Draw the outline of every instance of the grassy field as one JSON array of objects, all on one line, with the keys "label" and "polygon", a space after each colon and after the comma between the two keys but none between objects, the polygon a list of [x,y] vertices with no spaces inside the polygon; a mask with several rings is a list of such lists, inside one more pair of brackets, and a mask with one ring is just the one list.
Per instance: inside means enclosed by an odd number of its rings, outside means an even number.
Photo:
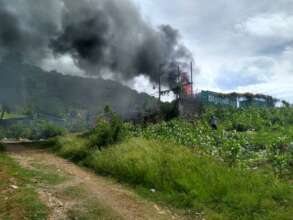
[{"label": "grassy field", "polygon": [[[94,170],[99,174],[113,177],[122,182],[130,184],[136,188],[139,192],[148,197],[171,205],[175,207],[184,209],[192,215],[198,215],[205,216],[206,219],[240,219],[291,219],[291,215],[293,211],[293,194],[292,187],[288,184],[267,173],[251,171],[235,167],[230,167],[226,164],[209,157],[201,155],[191,149],[173,143],[163,142],[141,138],[131,138],[118,144],[101,151],[88,148],[85,144],[85,140],[81,137],[75,136],[69,136],[65,137],[60,137],[55,143],[55,151],[60,155],[66,157],[89,167]],[[150,189],[155,189],[156,193],[150,192]],[[83,158],[75,156],[83,154]]]},{"label": "grassy field", "polygon": [[[193,121],[186,121],[178,119],[174,120],[141,127],[129,125],[127,127],[131,136],[144,137],[151,140],[157,140],[170,142],[185,146],[199,151],[203,154],[224,162],[231,166],[240,166],[249,169],[265,169],[269,172],[273,172],[276,176],[293,181],[293,108],[267,109],[258,108],[244,109],[208,108],[204,114],[198,119]],[[219,127],[216,131],[211,129],[209,122],[211,115],[215,115],[218,119],[219,123]]]},{"label": "grassy field", "polygon": [[4,153],[0,153],[0,219],[8,219],[19,220],[23,219],[38,220],[47,219],[48,214],[48,210],[46,206],[40,201],[36,192],[33,186],[32,178],[34,177],[34,174],[20,167],[15,161],[10,158]]},{"label": "grassy field", "polygon": [[[293,188],[292,184],[293,170],[293,108],[270,109],[254,108],[249,109],[207,108],[201,117],[192,121],[177,119],[166,122],[141,126],[135,126],[131,124],[124,124],[113,112],[111,120],[99,119],[96,128],[85,134],[68,134],[50,140],[47,144],[56,154],[89,168],[102,175],[110,176],[117,180],[132,186],[140,193],[148,198],[183,210],[193,217],[200,217],[213,220],[230,219],[248,220],[273,219],[287,220],[292,219],[293,211]],[[219,130],[212,130],[209,125],[209,120],[213,114],[219,119]]]}]

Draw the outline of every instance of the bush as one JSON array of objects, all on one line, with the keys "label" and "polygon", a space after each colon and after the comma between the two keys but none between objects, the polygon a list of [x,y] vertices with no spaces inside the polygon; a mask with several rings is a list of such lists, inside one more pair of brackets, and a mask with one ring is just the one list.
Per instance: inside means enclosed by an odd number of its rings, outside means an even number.
[{"label": "bush", "polygon": [[[96,127],[87,133],[80,135],[70,135],[70,134],[51,139],[51,145],[54,146],[53,149],[57,154],[73,161],[79,162],[86,158],[90,152],[96,150],[97,147],[100,151],[101,150],[112,144],[118,143],[123,140],[126,135],[124,125],[121,119],[109,109],[106,113],[105,117],[98,118]],[[56,135],[56,133],[48,133],[51,135]]]},{"label": "bush", "polygon": [[121,119],[115,114],[111,112],[110,112],[108,117],[104,118],[98,118],[97,122],[97,126],[89,133],[89,143],[91,148],[97,147],[101,149],[108,146],[109,145],[116,143],[122,140],[125,136],[123,123]]},{"label": "bush", "polygon": [[90,150],[88,146],[88,141],[85,139],[77,135],[64,135],[66,136],[59,137],[52,139],[51,138],[50,144],[54,151],[59,155],[67,159],[77,162],[81,161],[87,157]]},{"label": "bush", "polygon": [[288,176],[292,178],[293,176],[293,142],[287,145],[288,141],[286,138],[279,138],[275,143],[269,146],[267,150],[268,154],[268,157],[271,162],[276,174],[280,176]]},{"label": "bush", "polygon": [[88,167],[92,168],[98,173],[114,177],[121,181],[145,188],[148,190],[152,188],[156,189],[160,198],[178,207],[188,208],[201,213],[205,213],[208,219],[290,219],[293,208],[292,188],[276,179],[272,176],[243,170],[238,168],[229,168],[224,164],[207,157],[195,155],[192,151],[187,148],[172,144],[136,138],[137,139],[131,139],[124,143],[108,148],[102,151],[97,151],[88,158],[85,163]]}]

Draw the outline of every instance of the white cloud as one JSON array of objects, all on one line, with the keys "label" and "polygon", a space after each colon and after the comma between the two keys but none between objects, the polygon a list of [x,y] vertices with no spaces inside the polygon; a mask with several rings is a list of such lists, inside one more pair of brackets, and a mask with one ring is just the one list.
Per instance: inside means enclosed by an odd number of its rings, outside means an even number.
[{"label": "white cloud", "polygon": [[204,0],[174,0],[170,2],[163,0],[150,1],[146,0],[135,0],[148,20],[155,24],[168,23],[179,29],[187,45],[192,51],[201,70],[201,74],[196,77],[196,87],[203,89],[208,89],[218,91],[242,91],[261,92],[283,98],[293,101],[293,93],[291,87],[293,80],[293,0],[268,0],[264,1],[246,0],[239,0],[235,1],[227,0],[216,0],[212,2]]},{"label": "white cloud", "polygon": [[271,79],[274,73],[273,71],[275,64],[274,58],[266,57],[249,57],[251,58],[246,58],[233,63],[229,63],[222,67],[219,71],[220,73],[215,79],[217,85],[224,90],[230,90],[236,89],[241,86],[247,86],[265,82]]},{"label": "white cloud", "polygon": [[245,22],[236,26],[239,30],[250,35],[260,38],[266,38],[270,40],[274,39],[286,41],[292,41],[293,39],[293,15],[289,15],[285,13],[277,13],[275,14],[263,14],[248,18]]},{"label": "white cloud", "polygon": [[283,53],[274,59],[274,63],[267,69],[272,73],[270,78],[260,83],[255,83],[251,85],[241,86],[235,89],[238,91],[244,92],[248,91],[269,94],[281,99],[289,100],[289,101],[293,102],[293,95],[292,97],[293,91],[293,62],[292,64],[293,56],[293,48],[287,48]]}]

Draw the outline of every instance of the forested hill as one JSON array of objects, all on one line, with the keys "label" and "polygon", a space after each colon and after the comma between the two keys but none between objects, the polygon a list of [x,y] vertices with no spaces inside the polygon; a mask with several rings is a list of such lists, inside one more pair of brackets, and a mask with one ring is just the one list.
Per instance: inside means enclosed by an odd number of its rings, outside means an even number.
[{"label": "forested hill", "polygon": [[48,73],[37,67],[13,61],[6,61],[0,62],[0,105],[5,105],[13,111],[22,111],[29,109],[32,111],[40,111],[51,114],[60,115],[73,111],[87,111],[95,113],[99,112],[107,105],[111,106],[113,110],[118,112],[123,115],[151,106],[156,100],[146,94],[140,94],[135,91],[116,82],[108,80],[97,79],[76,77],[63,75],[56,72],[52,72]]}]

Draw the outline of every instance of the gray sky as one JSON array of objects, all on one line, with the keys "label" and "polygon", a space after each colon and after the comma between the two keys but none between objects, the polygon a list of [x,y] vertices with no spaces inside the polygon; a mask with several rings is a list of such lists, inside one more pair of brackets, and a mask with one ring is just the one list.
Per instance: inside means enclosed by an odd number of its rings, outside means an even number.
[{"label": "gray sky", "polygon": [[[200,0],[174,0],[170,1],[162,0],[134,0],[146,19],[154,25],[165,24],[170,24],[174,27],[180,30],[184,42],[191,50],[200,69],[200,73],[196,78],[197,88],[228,92],[230,91],[249,92],[257,92],[269,94],[293,102],[293,0],[216,0],[212,1]],[[138,89],[148,86],[140,80],[137,84]]]}]

